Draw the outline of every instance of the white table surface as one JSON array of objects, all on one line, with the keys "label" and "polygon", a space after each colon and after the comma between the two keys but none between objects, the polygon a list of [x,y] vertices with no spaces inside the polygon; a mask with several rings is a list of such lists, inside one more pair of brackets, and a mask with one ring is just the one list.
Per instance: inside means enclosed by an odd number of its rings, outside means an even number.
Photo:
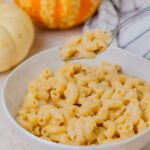
[{"label": "white table surface", "polygon": [[[35,30],[35,39],[33,45],[29,54],[28,57],[30,57],[35,54],[48,48],[62,44],[69,37],[73,35],[77,35],[81,34],[82,30],[82,26],[81,26],[79,27],[78,27],[66,30],[48,30],[40,29],[36,27]],[[1,105],[1,100],[0,103],[0,150],[35,150],[29,146],[24,140],[15,133],[11,127],[11,125],[8,125],[7,119],[5,117],[3,113]],[[0,73],[0,91],[3,83],[3,82],[11,70],[4,73]],[[143,150],[150,150],[150,144],[149,144],[142,149]],[[11,0],[4,0],[7,1],[13,1]]]}]

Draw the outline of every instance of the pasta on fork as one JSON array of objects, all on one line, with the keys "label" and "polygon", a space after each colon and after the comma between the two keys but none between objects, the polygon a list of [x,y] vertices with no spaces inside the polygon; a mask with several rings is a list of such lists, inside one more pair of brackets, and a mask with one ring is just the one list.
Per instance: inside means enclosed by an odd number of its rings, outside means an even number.
[{"label": "pasta on fork", "polygon": [[77,58],[95,58],[97,54],[97,53],[102,52],[106,50],[108,46],[108,44],[111,38],[111,33],[109,31],[105,33],[99,29],[95,29],[95,31],[91,32],[87,31],[81,36],[74,36],[67,40],[63,47],[60,50],[60,56],[63,58],[72,58],[70,57]]}]

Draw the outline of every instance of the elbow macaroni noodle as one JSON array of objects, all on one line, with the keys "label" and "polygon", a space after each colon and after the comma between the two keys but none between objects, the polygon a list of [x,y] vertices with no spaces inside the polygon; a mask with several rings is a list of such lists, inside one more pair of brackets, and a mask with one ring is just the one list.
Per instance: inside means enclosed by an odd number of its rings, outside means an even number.
[{"label": "elbow macaroni noodle", "polygon": [[[76,145],[94,145],[118,142],[142,132],[150,126],[150,84],[143,81],[142,80],[122,73],[121,68],[117,65],[112,65],[105,62],[102,62],[100,67],[83,65],[79,63],[67,63],[52,74],[49,69],[45,69],[39,76],[37,80],[34,80],[30,83],[27,94],[24,99],[24,103],[23,104],[18,112],[17,121],[22,127],[40,138],[63,144]],[[94,41],[90,48],[96,49]],[[87,37],[85,41],[90,40]]]},{"label": "elbow macaroni noodle", "polygon": [[66,58],[74,57],[87,58],[95,58],[97,53],[100,52],[102,52],[106,50],[108,46],[108,44],[111,38],[111,33],[109,32],[103,33],[100,29],[96,29],[95,31],[91,33],[88,31],[87,31],[81,36],[74,36],[70,38],[60,50],[61,50],[60,53],[61,57]]}]

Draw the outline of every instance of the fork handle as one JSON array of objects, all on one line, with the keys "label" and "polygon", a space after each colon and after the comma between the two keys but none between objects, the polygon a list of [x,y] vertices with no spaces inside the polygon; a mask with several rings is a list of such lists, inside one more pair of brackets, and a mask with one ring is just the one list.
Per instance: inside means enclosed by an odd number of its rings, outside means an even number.
[{"label": "fork handle", "polygon": [[137,12],[132,15],[126,19],[121,22],[114,31],[114,33],[112,34],[116,35],[120,29],[129,24],[137,20],[138,19],[139,19],[146,15],[150,13],[150,6],[149,6],[147,7],[146,7],[137,11]]}]

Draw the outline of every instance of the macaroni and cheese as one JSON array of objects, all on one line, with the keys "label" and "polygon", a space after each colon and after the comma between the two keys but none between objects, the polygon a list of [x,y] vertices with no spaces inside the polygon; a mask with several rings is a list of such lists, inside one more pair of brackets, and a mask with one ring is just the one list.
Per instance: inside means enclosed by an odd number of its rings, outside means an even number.
[{"label": "macaroni and cheese", "polygon": [[107,49],[109,41],[110,41],[111,37],[111,33],[109,32],[103,33],[100,29],[96,29],[95,31],[91,33],[88,31],[87,31],[81,36],[74,36],[67,40],[65,44],[61,49],[60,53],[61,57],[66,58],[74,57],[85,58],[95,58],[97,53],[102,52]]},{"label": "macaroni and cheese", "polygon": [[122,73],[119,65],[112,65],[102,61],[101,66],[88,66],[88,65],[75,62],[76,63],[67,63],[52,74],[49,69],[45,69],[39,76],[37,80],[32,80],[29,86],[27,94],[24,99],[24,102],[18,112],[17,121],[21,126],[38,137],[55,142],[72,145],[94,145],[118,142],[142,132],[150,126],[150,84],[145,82],[142,80]]}]

